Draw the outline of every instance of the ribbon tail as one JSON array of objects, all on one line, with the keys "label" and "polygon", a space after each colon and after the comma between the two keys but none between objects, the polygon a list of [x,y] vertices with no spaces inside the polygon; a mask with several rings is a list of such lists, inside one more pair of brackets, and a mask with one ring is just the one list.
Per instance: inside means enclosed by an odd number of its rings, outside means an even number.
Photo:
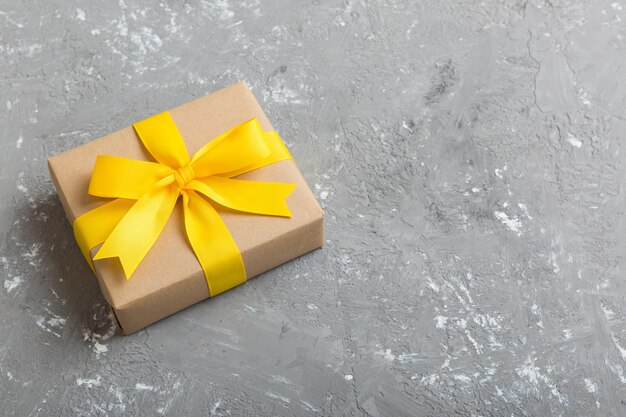
[{"label": "ribbon tail", "polygon": [[75,238],[80,249],[91,269],[95,272],[90,253],[91,249],[105,241],[120,221],[132,207],[135,201],[123,199],[117,199],[108,203],[98,207],[76,218],[73,224]]},{"label": "ribbon tail", "polygon": [[244,264],[239,250],[229,231],[216,211],[206,200],[191,190],[187,190],[183,195],[185,226],[189,242],[197,258],[201,265],[208,284],[210,295],[214,296],[241,284],[246,281],[246,274]]},{"label": "ribbon tail", "polygon": [[287,217],[291,217],[291,213],[286,203],[286,199],[297,186],[293,184],[268,182],[261,182],[231,179],[214,176],[195,180],[187,184],[187,188],[195,190],[203,194],[212,200],[223,206],[239,211],[258,214]]},{"label": "ribbon tail", "polygon": [[93,260],[115,257],[119,259],[127,279],[128,280],[146,254],[153,245],[167,222],[178,198],[178,189],[172,175],[160,181],[150,190],[145,193],[128,211],[119,222],[95,255]]},{"label": "ribbon tail", "polygon": [[160,180],[172,173],[172,169],[164,165],[157,163],[137,160],[114,156],[102,155],[98,155],[96,161],[91,178],[88,193],[91,195],[112,198],[124,198],[137,200],[151,188]]}]

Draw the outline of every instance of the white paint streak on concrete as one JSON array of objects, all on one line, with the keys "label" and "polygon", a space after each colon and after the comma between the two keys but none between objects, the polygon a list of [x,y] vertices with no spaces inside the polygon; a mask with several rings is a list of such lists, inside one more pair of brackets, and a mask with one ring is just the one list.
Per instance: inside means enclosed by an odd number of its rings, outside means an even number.
[{"label": "white paint streak on concrete", "polygon": [[626,349],[623,347],[621,345],[615,334],[612,331],[611,333],[612,341],[619,352],[622,358],[622,359],[626,361]]},{"label": "white paint streak on concrete", "polygon": [[470,384],[472,379],[467,376],[462,374],[456,374],[452,377],[456,380],[464,383],[465,384]]},{"label": "white paint streak on concrete", "polygon": [[66,319],[52,313],[46,309],[46,311],[51,315],[48,317],[40,316],[36,317],[35,323],[38,327],[47,332],[59,338],[61,337],[61,333],[66,323]]},{"label": "white paint streak on concrete", "polygon": [[571,145],[576,148],[581,148],[583,143],[582,142],[582,141],[569,132],[567,140],[570,144]]},{"label": "white paint streak on concrete", "polygon": [[[105,332],[99,333],[90,329],[84,328],[82,333],[83,337],[83,341],[87,342],[92,345],[92,350],[97,357],[108,352],[109,350],[108,346],[103,342],[108,340],[117,332],[117,326],[113,312],[109,311],[106,317],[107,323],[102,323],[107,325]],[[109,309],[108,306],[103,308]]]},{"label": "white paint streak on concrete", "polygon": [[218,399],[212,406],[212,407],[210,411],[210,415],[217,415],[217,411],[219,408],[221,404],[221,399]]},{"label": "white paint streak on concrete", "polygon": [[440,329],[444,329],[447,322],[449,318],[441,315],[439,315],[434,318],[434,319],[436,323],[436,328]]},{"label": "white paint streak on concrete", "polygon": [[596,393],[598,389],[597,385],[595,382],[588,378],[584,378],[585,385],[588,393]]},{"label": "white paint streak on concrete", "polygon": [[510,230],[516,233],[517,237],[521,237],[523,224],[522,223],[517,216],[509,217],[506,212],[500,211],[495,211],[494,214],[499,221],[503,224]]},{"label": "white paint streak on concrete", "polygon": [[614,311],[610,308],[602,304],[600,307],[607,321],[610,321],[614,319],[615,315]]},{"label": "white paint streak on concrete", "polygon": [[518,207],[521,209],[523,214],[530,220],[531,220],[534,218],[529,214],[528,209],[526,205],[522,203],[518,203]]},{"label": "white paint streak on concrete", "polygon": [[529,356],[523,364],[515,369],[516,373],[521,377],[528,381],[536,392],[539,392],[539,386],[540,382],[547,386],[552,396],[553,396],[561,403],[567,404],[567,398],[551,380],[548,376],[540,372],[540,368],[535,365],[535,361]]},{"label": "white paint streak on concrete", "polygon": [[97,355],[108,352],[108,346],[100,343],[96,341],[94,344],[94,351]]},{"label": "white paint streak on concrete", "polygon": [[7,292],[8,293],[13,292],[12,291],[20,286],[23,282],[23,278],[20,276],[14,276],[12,279],[10,278],[5,279],[4,283],[4,287]]},{"label": "white paint streak on concrete", "polygon": [[90,389],[91,388],[96,387],[101,385],[101,376],[97,374],[95,379],[89,378],[77,378],[75,383],[79,386],[84,386]]},{"label": "white paint streak on concrete", "polygon": [[292,401],[288,398],[274,393],[268,391],[267,393],[266,391],[266,396],[268,396],[270,398],[277,399],[281,401],[286,403],[290,403]]},{"label": "white paint streak on concrete", "polygon": [[382,349],[378,351],[375,354],[381,356],[386,360],[390,362],[394,361],[396,358],[396,356],[392,353],[391,349]]}]

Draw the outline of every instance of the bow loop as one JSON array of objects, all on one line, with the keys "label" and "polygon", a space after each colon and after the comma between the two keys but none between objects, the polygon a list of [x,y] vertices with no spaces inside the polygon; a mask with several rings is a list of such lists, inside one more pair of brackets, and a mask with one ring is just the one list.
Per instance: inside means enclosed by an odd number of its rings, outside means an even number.
[{"label": "bow loop", "polygon": [[159,181],[172,173],[172,169],[164,165],[152,162],[136,160],[120,157],[104,155],[98,155],[96,161],[90,181],[88,193],[95,196],[110,198],[138,199]]},{"label": "bow loop", "polygon": [[133,124],[134,129],[145,147],[155,160],[175,170],[180,168],[189,163],[189,156],[184,141],[169,112],[163,112],[137,123]]},{"label": "bow loop", "polygon": [[270,150],[264,140],[264,133],[257,119],[252,119],[222,134],[199,150],[194,156],[191,163],[198,178],[221,174],[243,168],[265,158],[270,155]]}]

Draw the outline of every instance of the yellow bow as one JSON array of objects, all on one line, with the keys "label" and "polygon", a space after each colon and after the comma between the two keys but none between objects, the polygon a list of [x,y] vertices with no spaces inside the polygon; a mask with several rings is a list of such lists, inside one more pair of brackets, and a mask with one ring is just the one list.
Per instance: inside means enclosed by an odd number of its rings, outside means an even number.
[{"label": "yellow bow", "polygon": [[257,119],[252,119],[226,132],[209,142],[190,159],[182,137],[169,113],[165,112],[132,125],[147,150],[157,162],[150,162],[119,157],[98,155],[88,191],[91,195],[116,199],[78,217],[74,223],[74,232],[80,249],[93,270],[89,250],[102,243],[93,260],[117,257],[128,280],[157,239],[168,220],[179,196],[183,197],[185,230],[190,244],[203,269],[212,296],[245,282],[246,274],[240,252],[228,230],[210,201],[237,211],[265,215],[291,217],[285,199],[295,188],[295,184],[250,181],[231,179],[236,176],[291,157],[277,133],[263,131]]}]

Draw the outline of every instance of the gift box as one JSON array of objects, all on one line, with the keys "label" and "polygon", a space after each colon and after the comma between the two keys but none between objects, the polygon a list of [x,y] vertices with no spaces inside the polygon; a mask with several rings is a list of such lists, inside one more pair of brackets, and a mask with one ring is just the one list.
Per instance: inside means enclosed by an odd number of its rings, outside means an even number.
[{"label": "gift box", "polygon": [[[129,334],[198,302],[215,295],[323,245],[323,212],[295,163],[246,84],[240,82],[129,127],[52,157],[48,161],[51,176],[69,221],[74,227],[77,241],[93,270],[105,299],[110,304],[123,332]],[[181,149],[188,151],[189,161]]]}]

